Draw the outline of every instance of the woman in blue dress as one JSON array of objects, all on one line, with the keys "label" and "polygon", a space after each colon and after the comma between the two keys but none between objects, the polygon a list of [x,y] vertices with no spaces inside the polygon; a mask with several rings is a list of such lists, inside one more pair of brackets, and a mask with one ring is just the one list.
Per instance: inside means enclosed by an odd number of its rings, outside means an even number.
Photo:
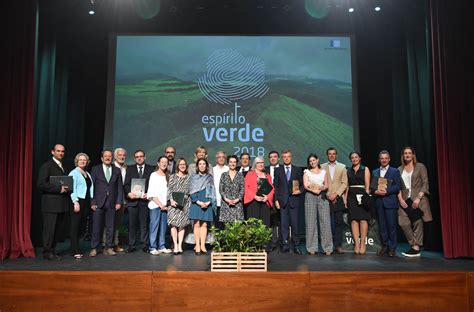
[{"label": "woman in blue dress", "polygon": [[198,255],[202,254],[207,254],[205,243],[207,235],[207,228],[208,222],[212,222],[214,217],[214,209],[216,209],[216,194],[212,175],[208,173],[209,165],[207,160],[203,158],[197,160],[196,167],[196,171],[191,175],[189,191],[191,201],[190,214],[189,219],[193,221],[195,245],[195,253]]}]

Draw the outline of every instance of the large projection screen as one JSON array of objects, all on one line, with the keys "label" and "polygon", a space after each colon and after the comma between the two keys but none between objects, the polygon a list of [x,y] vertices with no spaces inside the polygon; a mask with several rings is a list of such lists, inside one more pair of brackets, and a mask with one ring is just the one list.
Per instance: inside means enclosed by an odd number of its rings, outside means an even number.
[{"label": "large projection screen", "polygon": [[357,109],[354,99],[351,41],[350,36],[253,36],[153,35],[114,35],[111,40],[107,116],[105,140],[105,146],[109,148],[123,147],[131,152],[142,148],[146,153],[148,162],[153,165],[168,145],[176,146],[177,156],[192,161],[195,148],[201,145],[207,148],[213,164],[215,151],[224,150],[228,155],[248,152],[252,158],[256,156],[267,156],[269,151],[292,150],[295,165],[305,166],[307,154],[316,153],[324,161],[326,148],[332,146],[337,148],[340,162],[348,163],[347,154],[358,146],[357,129]]}]

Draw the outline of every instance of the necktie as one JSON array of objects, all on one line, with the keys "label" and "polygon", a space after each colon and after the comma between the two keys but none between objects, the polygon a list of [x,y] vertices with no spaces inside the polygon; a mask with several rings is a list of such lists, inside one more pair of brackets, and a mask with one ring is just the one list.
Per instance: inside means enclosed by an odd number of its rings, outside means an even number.
[{"label": "necktie", "polygon": [[142,166],[139,166],[139,170],[138,175],[139,173],[139,178],[142,178],[143,174]]},{"label": "necktie", "polygon": [[109,182],[111,177],[111,167],[109,166],[107,166],[106,171],[106,178],[107,182]]},{"label": "necktie", "polygon": [[286,169],[286,176],[288,182],[290,179],[291,172],[290,171],[290,166],[287,166]]}]

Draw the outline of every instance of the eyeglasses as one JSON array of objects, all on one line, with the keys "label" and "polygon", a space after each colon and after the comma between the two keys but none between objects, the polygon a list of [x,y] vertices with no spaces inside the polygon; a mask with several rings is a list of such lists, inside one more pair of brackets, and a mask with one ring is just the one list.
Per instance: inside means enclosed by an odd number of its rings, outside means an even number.
[{"label": "eyeglasses", "polygon": [[176,152],[172,151],[165,151],[166,154],[173,154]]}]

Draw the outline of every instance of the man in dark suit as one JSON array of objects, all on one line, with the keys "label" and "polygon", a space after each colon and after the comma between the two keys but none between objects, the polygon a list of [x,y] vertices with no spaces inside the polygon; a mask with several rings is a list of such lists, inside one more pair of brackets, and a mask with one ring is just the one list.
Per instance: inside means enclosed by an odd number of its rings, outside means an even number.
[{"label": "man in dark suit", "polygon": [[176,172],[176,164],[175,157],[176,151],[175,147],[171,146],[167,146],[165,149],[165,155],[168,159],[168,172],[170,175]]},{"label": "man in dark suit", "polygon": [[[299,238],[298,223],[299,210],[301,195],[303,191],[303,183],[302,179],[303,175],[301,168],[292,165],[292,153],[288,150],[282,151],[283,166],[279,166],[275,171],[275,178],[274,183],[276,200],[275,201],[275,205],[278,210],[280,208],[281,218],[282,252],[285,253],[289,251],[288,241],[289,233],[289,227],[291,224],[291,235],[293,247],[296,254],[301,255],[302,253],[299,248],[300,240]],[[296,183],[299,184],[297,189],[293,189],[293,186],[297,186]]]},{"label": "man in dark suit", "polygon": [[244,177],[245,177],[250,169],[250,157],[249,153],[245,152],[242,152],[240,156],[240,166],[236,168],[237,171],[242,173]]},{"label": "man in dark suit", "polygon": [[375,196],[375,206],[378,218],[380,235],[383,245],[381,249],[377,253],[377,255],[387,255],[393,257],[395,256],[397,244],[397,226],[399,202],[397,196],[400,190],[401,184],[401,179],[399,169],[389,166],[390,158],[389,151],[383,150],[379,154],[379,158],[380,168],[374,169],[372,175],[374,178],[381,177],[392,181],[390,186],[385,189],[381,187],[376,187],[371,184],[372,191]]},{"label": "man in dark suit", "polygon": [[[271,217],[270,222],[272,230],[272,237],[269,250],[272,251],[280,245],[281,245],[281,218],[280,209],[276,209],[272,208]],[[265,171],[271,175],[272,181],[275,181],[275,171],[279,166],[279,153],[276,151],[271,151],[268,153],[268,157],[270,165],[265,167]]]},{"label": "man in dark suit", "polygon": [[67,186],[57,185],[50,183],[50,176],[66,176],[68,173],[63,166],[62,161],[65,151],[64,145],[56,144],[51,151],[53,157],[41,166],[39,170],[37,185],[42,192],[43,232],[42,230],[43,242],[43,258],[50,260],[62,260],[55,252],[55,247],[57,240],[58,228],[64,217],[64,213],[68,211],[69,195]]},{"label": "man in dark suit", "polygon": [[122,177],[120,169],[112,165],[113,154],[111,150],[103,150],[101,159],[103,163],[93,167],[91,173],[94,189],[94,195],[91,201],[91,208],[93,211],[93,233],[91,241],[91,248],[90,256],[94,258],[97,254],[97,248],[100,242],[100,237],[102,232],[104,217],[106,226],[106,237],[104,254],[112,256],[117,254],[112,247],[113,243],[113,239],[115,216],[115,211],[120,209],[123,202],[123,186]]},{"label": "man in dark suit", "polygon": [[[134,152],[135,165],[129,166],[127,168],[126,176],[124,184],[124,189],[128,199],[128,203],[127,206],[129,214],[129,246],[127,252],[131,253],[135,251],[137,225],[138,221],[140,225],[141,241],[143,245],[142,249],[144,252],[148,252],[149,238],[148,234],[149,218],[149,213],[147,195],[148,185],[150,176],[154,169],[153,167],[145,163],[146,159],[144,150],[138,150]],[[137,193],[132,190],[132,179],[145,179],[145,188],[141,193]]]}]

